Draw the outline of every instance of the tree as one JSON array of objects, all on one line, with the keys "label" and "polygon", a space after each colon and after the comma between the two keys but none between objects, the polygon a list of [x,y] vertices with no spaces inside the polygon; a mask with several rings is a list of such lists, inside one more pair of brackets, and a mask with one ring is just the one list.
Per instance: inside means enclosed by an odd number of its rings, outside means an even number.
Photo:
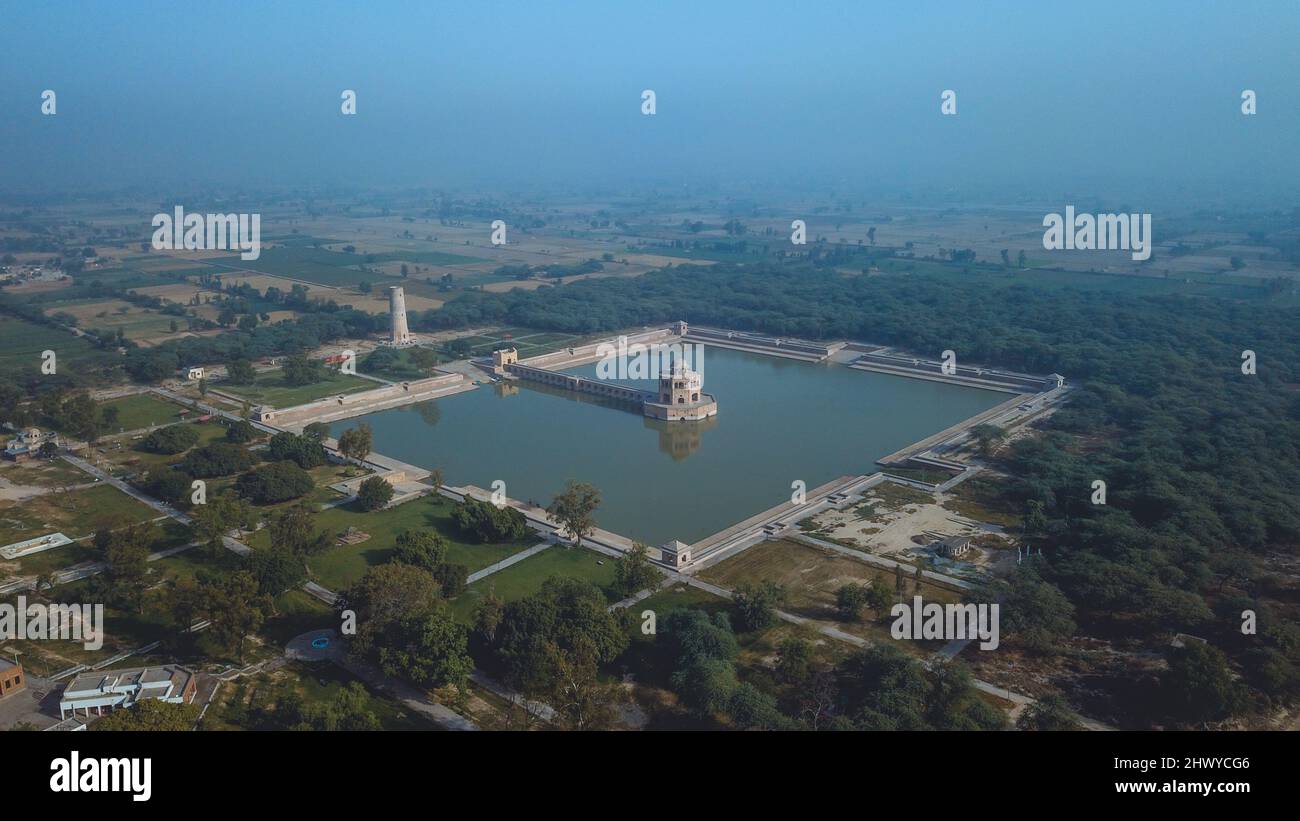
[{"label": "tree", "polygon": [[733,602],[737,611],[740,629],[747,631],[762,630],[772,625],[777,621],[776,608],[785,600],[785,593],[782,587],[771,582],[764,582],[757,584],[743,584],[738,586],[733,597]]},{"label": "tree", "polygon": [[384,643],[383,637],[394,626],[406,620],[432,612],[440,599],[440,586],[429,572],[420,568],[399,563],[390,563],[372,567],[356,582],[343,591],[337,606],[341,609],[352,609],[357,615],[358,631],[351,644],[351,651],[363,657]]},{"label": "tree", "polygon": [[144,699],[127,708],[118,709],[91,723],[88,727],[91,731],[166,732],[183,732],[192,730],[199,716],[200,708],[197,704],[165,702],[157,699]]},{"label": "tree", "polygon": [[230,652],[234,652],[238,661],[242,664],[247,636],[260,628],[272,606],[270,597],[259,592],[258,581],[250,571],[239,571],[217,580],[201,581],[204,615],[211,622],[210,633],[218,644]]},{"label": "tree", "polygon": [[270,519],[269,528],[272,544],[285,547],[300,558],[320,554],[333,545],[334,541],[328,532],[315,529],[315,511],[305,503],[300,503],[280,511]]},{"label": "tree", "polygon": [[629,640],[617,617],[609,611],[604,594],[588,581],[553,576],[545,582],[538,593],[506,604],[493,647],[495,660],[502,669],[506,682],[523,691],[540,696],[550,690],[554,684],[555,669],[548,663],[547,646],[554,643],[561,651],[574,652],[583,644],[591,649],[597,664],[612,662],[626,647]]},{"label": "tree", "polygon": [[862,611],[866,605],[870,586],[850,583],[842,586],[836,591],[836,605],[839,618],[843,621],[859,621],[862,615]]},{"label": "tree", "polygon": [[361,423],[356,427],[343,432],[338,439],[338,449],[341,454],[358,462],[363,462],[371,450],[373,439],[372,431],[369,425],[365,423]]},{"label": "tree", "polygon": [[270,548],[255,550],[248,556],[248,569],[256,579],[259,592],[268,596],[276,596],[300,584],[306,578],[306,570],[301,556],[288,547],[274,543]]},{"label": "tree", "polygon": [[796,637],[791,637],[782,641],[778,648],[778,657],[776,671],[779,679],[785,683],[795,685],[800,685],[807,681],[812,673],[812,655],[813,649],[810,643]]},{"label": "tree", "polygon": [[240,476],[235,485],[239,494],[257,504],[273,504],[302,497],[314,489],[315,483],[310,475],[293,463],[285,461],[262,465]]},{"label": "tree", "polygon": [[330,430],[330,424],[322,422],[312,422],[305,427],[303,431],[304,436],[316,442],[320,443],[329,438]]},{"label": "tree", "polygon": [[298,386],[313,384],[320,381],[324,378],[324,367],[320,361],[311,359],[304,354],[298,353],[286,358],[282,367],[282,377],[285,385]]},{"label": "tree", "polygon": [[651,564],[648,558],[648,547],[636,541],[631,551],[625,553],[615,560],[614,571],[616,589],[625,596],[630,596],[650,586],[660,579],[660,575]]},{"label": "tree", "polygon": [[1025,564],[1017,567],[1007,581],[994,584],[987,594],[991,600],[1000,601],[1001,627],[1005,636],[1032,651],[1046,654],[1060,651],[1062,641],[1073,635],[1076,629],[1073,605],[1055,586],[1043,580],[1030,565]]},{"label": "tree", "polygon": [[1161,679],[1161,689],[1165,702],[1174,716],[1190,723],[1199,723],[1223,719],[1245,708],[1246,701],[1242,686],[1232,673],[1223,652],[1207,643],[1193,639],[1186,639],[1182,647],[1171,647],[1166,655],[1169,667]]},{"label": "tree", "polygon": [[552,642],[547,644],[544,652],[550,669],[547,677],[551,683],[545,695],[546,701],[555,711],[555,722],[563,729],[582,731],[609,729],[615,722],[617,705],[626,700],[625,691],[617,683],[602,681],[598,674],[595,651],[588,643],[579,643],[573,650],[564,650]]},{"label": "tree", "polygon": [[435,494],[441,489],[444,483],[444,475],[441,469],[434,468],[430,471],[429,478],[429,482],[432,487]]},{"label": "tree", "polygon": [[393,632],[394,638],[385,637],[393,646],[380,646],[379,657],[381,668],[390,675],[401,676],[423,687],[436,688],[453,684],[463,691],[475,664],[468,651],[469,635],[468,628],[456,621],[445,604],[440,603],[429,611],[403,620]]},{"label": "tree", "polygon": [[739,684],[734,667],[730,661],[708,658],[698,658],[671,675],[671,684],[686,706],[699,717],[725,712],[730,708],[733,696]]},{"label": "tree", "polygon": [[435,531],[404,530],[397,535],[392,560],[422,568],[432,573],[444,560],[450,544],[443,535]]},{"label": "tree", "polygon": [[185,451],[192,447],[198,442],[199,436],[198,432],[194,425],[182,424],[169,425],[150,432],[138,445],[140,449],[148,452],[166,455],[174,455]]},{"label": "tree", "polygon": [[235,444],[246,444],[257,438],[259,434],[258,430],[247,420],[241,419],[227,425],[225,436],[226,441]]},{"label": "tree", "polygon": [[357,502],[360,509],[367,512],[377,510],[387,505],[394,495],[394,490],[391,484],[379,476],[371,476],[360,484],[357,495]]},{"label": "tree", "polygon": [[526,518],[521,512],[509,506],[498,507],[494,504],[482,501],[467,496],[452,509],[452,520],[462,532],[472,539],[481,543],[495,543],[521,540],[526,537],[529,531]]},{"label": "tree", "polygon": [[298,435],[285,430],[272,436],[268,448],[271,459],[277,461],[291,461],[305,470],[325,464],[327,460],[326,451],[319,441],[306,435]]},{"label": "tree", "polygon": [[981,454],[986,457],[991,456],[997,445],[1005,437],[1006,433],[1000,426],[984,423],[972,427],[969,432],[976,443]]},{"label": "tree", "polygon": [[555,497],[547,508],[547,512],[574,541],[575,545],[581,546],[583,538],[593,532],[596,525],[594,514],[600,503],[601,499],[599,491],[590,484],[570,480],[563,492]]},{"label": "tree", "polygon": [[226,533],[247,523],[251,515],[247,502],[231,494],[227,493],[207,500],[207,504],[195,506],[191,513],[192,529],[198,539],[207,543],[215,556],[223,549],[223,537]]},{"label": "tree", "polygon": [[432,370],[437,363],[438,357],[434,352],[426,348],[420,347],[414,347],[409,350],[409,358],[416,368],[423,372],[427,373]]},{"label": "tree", "polygon": [[108,568],[105,577],[110,595],[137,613],[142,612],[143,598],[149,572],[148,532],[144,525],[134,525],[113,532],[109,538],[106,553]]},{"label": "tree", "polygon": [[242,446],[226,442],[215,442],[191,450],[174,467],[195,478],[213,478],[231,475],[249,469],[255,462],[254,457]]},{"label": "tree", "polygon": [[1073,731],[1083,729],[1079,720],[1063,697],[1055,693],[1049,693],[1025,708],[1017,721],[1017,729],[1029,731]]}]

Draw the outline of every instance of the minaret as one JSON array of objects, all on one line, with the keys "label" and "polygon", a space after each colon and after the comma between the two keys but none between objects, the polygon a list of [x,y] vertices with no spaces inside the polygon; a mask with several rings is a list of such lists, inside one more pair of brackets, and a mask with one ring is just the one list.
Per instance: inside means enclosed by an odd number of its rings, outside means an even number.
[{"label": "minaret", "polygon": [[411,338],[408,328],[405,308],[403,287],[398,286],[391,286],[390,294],[391,343],[396,346],[402,346],[411,344]]}]

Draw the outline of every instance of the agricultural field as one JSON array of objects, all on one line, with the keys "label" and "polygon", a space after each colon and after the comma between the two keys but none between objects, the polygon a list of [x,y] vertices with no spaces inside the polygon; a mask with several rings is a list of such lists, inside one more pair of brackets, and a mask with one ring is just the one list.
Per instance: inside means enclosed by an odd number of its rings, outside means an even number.
[{"label": "agricultural field", "polygon": [[247,400],[256,405],[264,404],[278,408],[291,407],[333,395],[354,393],[382,386],[371,380],[327,369],[322,380],[306,385],[285,385],[282,372],[278,370],[259,372],[252,385],[221,383],[220,390]]},{"label": "agricultural field", "polygon": [[134,341],[168,335],[173,322],[180,326],[184,326],[184,318],[168,315],[152,309],[143,308],[121,300],[108,299],[104,300],[81,300],[55,303],[45,310],[46,316],[69,315],[76,318],[76,327],[93,333],[122,331],[126,338]]},{"label": "agricultural field", "polygon": [[56,354],[58,367],[101,369],[116,366],[118,359],[117,355],[97,348],[90,342],[61,329],[33,323],[0,313],[0,370],[40,369],[41,355],[44,350],[53,350]]},{"label": "agricultural field", "polygon": [[376,284],[391,284],[383,274],[365,271],[360,266],[367,263],[365,256],[331,251],[313,247],[275,247],[264,249],[257,260],[244,260],[237,254],[210,261],[215,265],[232,272],[264,274],[328,286],[351,288],[364,280]]}]

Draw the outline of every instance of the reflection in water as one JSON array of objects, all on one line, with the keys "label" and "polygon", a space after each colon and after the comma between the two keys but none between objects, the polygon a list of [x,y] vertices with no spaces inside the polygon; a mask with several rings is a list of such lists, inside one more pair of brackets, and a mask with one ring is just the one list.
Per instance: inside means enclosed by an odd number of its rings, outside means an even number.
[{"label": "reflection in water", "polygon": [[506,397],[518,395],[520,389],[517,384],[510,381],[501,381],[493,384],[492,388],[496,396],[501,397]]},{"label": "reflection in water", "polygon": [[645,417],[644,427],[658,431],[658,448],[662,452],[670,455],[674,461],[680,461],[698,451],[701,445],[702,434],[716,426],[719,417],[713,416],[704,420],[688,422],[671,422]]},{"label": "reflection in water", "polygon": [[436,426],[441,419],[442,413],[440,406],[436,400],[432,400],[402,407],[399,410],[416,412],[424,423],[431,427]]},{"label": "reflection in water", "polygon": [[529,380],[514,380],[513,385],[522,387],[526,389],[584,404],[596,405],[641,414],[641,403],[628,400],[621,400],[616,398],[584,393]]}]

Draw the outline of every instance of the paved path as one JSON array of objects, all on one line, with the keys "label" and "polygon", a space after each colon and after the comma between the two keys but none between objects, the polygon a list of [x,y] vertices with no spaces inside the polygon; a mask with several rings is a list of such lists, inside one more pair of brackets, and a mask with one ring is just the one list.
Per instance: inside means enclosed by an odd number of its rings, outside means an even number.
[{"label": "paved path", "polygon": [[340,597],[335,593],[312,581],[305,581],[302,586],[306,592],[329,605],[334,606]]},{"label": "paved path", "polygon": [[549,542],[542,542],[499,561],[471,574],[467,578],[466,584],[470,584],[520,562],[554,545]]},{"label": "paved path", "polygon": [[[59,454],[62,458],[82,470],[98,478],[155,510],[184,525],[189,526],[193,523],[190,517],[175,508],[140,491],[129,484],[107,473],[85,460],[66,452]],[[226,548],[240,555],[249,555],[253,551],[248,546],[228,536],[222,536],[223,543]]]}]

